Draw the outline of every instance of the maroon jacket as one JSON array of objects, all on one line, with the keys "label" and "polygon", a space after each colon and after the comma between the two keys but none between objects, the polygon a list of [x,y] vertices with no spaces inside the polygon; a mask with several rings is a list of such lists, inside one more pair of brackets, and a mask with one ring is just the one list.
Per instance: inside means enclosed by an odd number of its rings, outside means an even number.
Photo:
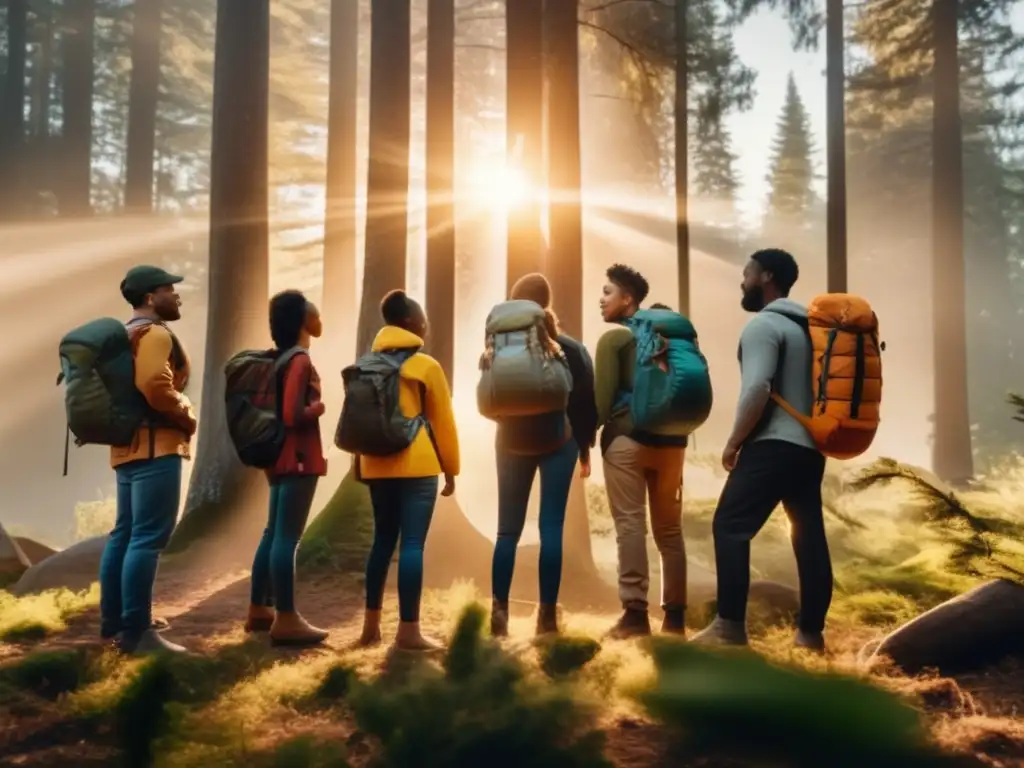
[{"label": "maroon jacket", "polygon": [[307,475],[324,476],[328,470],[323,451],[319,421],[324,412],[324,405],[321,399],[321,382],[308,354],[298,354],[289,363],[285,372],[282,389],[282,417],[285,427],[285,439],[279,459],[270,474],[271,479],[284,476]]}]

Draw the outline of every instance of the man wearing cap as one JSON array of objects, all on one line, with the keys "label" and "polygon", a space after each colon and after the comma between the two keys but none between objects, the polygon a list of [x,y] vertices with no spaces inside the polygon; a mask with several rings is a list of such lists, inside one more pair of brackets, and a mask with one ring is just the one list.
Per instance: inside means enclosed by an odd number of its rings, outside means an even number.
[{"label": "man wearing cap", "polygon": [[180,319],[180,299],[175,286],[184,279],[155,266],[136,266],[129,270],[121,284],[121,293],[134,309],[126,326],[134,353],[134,382],[152,410],[152,416],[138,429],[130,446],[111,446],[111,464],[115,470],[117,485],[117,511],[115,524],[103,554],[100,567],[101,606],[101,636],[116,641],[123,652],[144,654],[159,651],[185,651],[182,647],[164,640],[153,627],[152,596],[160,552],[165,548],[175,525],[179,507],[183,459],[190,459],[190,441],[196,430],[196,419],[191,403],[183,393],[190,371],[188,356],[166,324]]}]

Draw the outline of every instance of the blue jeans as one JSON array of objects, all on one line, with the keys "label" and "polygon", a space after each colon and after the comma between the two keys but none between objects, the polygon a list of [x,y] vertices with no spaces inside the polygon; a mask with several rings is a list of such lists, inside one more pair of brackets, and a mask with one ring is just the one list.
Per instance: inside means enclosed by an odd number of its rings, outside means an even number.
[{"label": "blue jeans", "polygon": [[517,548],[525,523],[529,499],[535,475],[539,469],[541,485],[539,520],[540,545],[539,566],[540,603],[550,605],[557,603],[561,577],[563,530],[567,503],[574,471],[579,455],[579,450],[575,440],[568,440],[559,448],[544,455],[520,455],[498,450],[498,531],[492,566],[492,594],[496,600],[507,603],[510,593]]},{"label": "blue jeans", "polygon": [[100,561],[101,615],[101,635],[111,637],[120,632],[136,637],[149,628],[152,622],[152,596],[160,553],[168,542],[176,522],[180,500],[182,458],[176,454],[157,458],[133,461],[116,467],[117,501],[116,521]]},{"label": "blue jeans", "polygon": [[366,566],[366,609],[380,611],[390,563],[397,545],[399,547],[398,574],[399,614],[402,622],[419,622],[423,575],[423,557],[425,542],[436,502],[439,482],[437,476],[418,478],[368,479],[375,524],[374,539]]},{"label": "blue jeans", "polygon": [[254,557],[251,580],[251,601],[252,605],[273,606],[284,613],[294,611],[295,554],[308,519],[319,477],[314,476],[290,476],[279,478],[271,483],[268,522]]}]

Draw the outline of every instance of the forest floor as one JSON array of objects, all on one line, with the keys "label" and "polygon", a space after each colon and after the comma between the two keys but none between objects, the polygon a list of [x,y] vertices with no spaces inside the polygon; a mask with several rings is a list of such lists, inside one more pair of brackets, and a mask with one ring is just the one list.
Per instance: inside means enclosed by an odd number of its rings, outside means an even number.
[{"label": "forest floor", "polygon": [[[301,651],[271,648],[265,637],[246,638],[241,626],[248,599],[248,578],[245,572],[215,576],[193,572],[161,574],[155,612],[171,621],[167,637],[197,653],[196,663],[183,696],[166,694],[157,702],[166,715],[158,727],[140,713],[147,708],[138,695],[144,662],[116,659],[98,648],[98,617],[94,605],[69,618],[46,636],[0,644],[0,766],[95,766],[111,764],[146,733],[143,743],[155,745],[155,766],[266,766],[367,765],[381,754],[380,742],[346,706],[344,686],[330,694],[332,671],[343,667],[369,679],[388,669],[395,657],[386,647],[368,650],[354,648],[361,624],[362,586],[354,575],[307,578],[300,586],[296,605],[311,622],[332,631],[326,647]],[[933,739],[947,754],[963,756],[965,765],[1024,766],[1024,665],[1007,661],[998,667],[959,677],[886,675],[871,678],[879,685],[905,695],[922,712]],[[613,765],[634,768],[671,764],[682,766],[749,766],[762,764],[681,746],[675,731],[654,721],[627,692],[653,676],[654,668],[644,642],[602,640],[599,652],[576,676],[574,698],[588,703],[593,728],[604,732],[604,754]],[[879,629],[841,621],[830,624],[830,656],[823,660],[791,649],[789,629],[771,630],[754,643],[755,651],[773,661],[819,671],[855,672],[857,654],[866,642],[880,635]],[[457,585],[446,591],[431,591],[425,596],[423,622],[427,631],[442,640],[450,640],[460,609],[479,596],[471,585]],[[532,620],[526,607],[512,622],[512,636],[504,645],[539,677],[538,654],[530,643]],[[600,638],[615,616],[570,614],[564,617],[569,635]],[[385,611],[385,644],[394,634],[397,613],[392,590]],[[137,765],[151,764],[146,756],[134,758]],[[821,767],[833,764],[827,755],[821,755]],[[388,764],[403,764],[392,752]],[[439,762],[414,760],[416,764],[435,765]],[[589,765],[584,760],[558,764]],[[407,746],[415,755],[414,738]]]}]

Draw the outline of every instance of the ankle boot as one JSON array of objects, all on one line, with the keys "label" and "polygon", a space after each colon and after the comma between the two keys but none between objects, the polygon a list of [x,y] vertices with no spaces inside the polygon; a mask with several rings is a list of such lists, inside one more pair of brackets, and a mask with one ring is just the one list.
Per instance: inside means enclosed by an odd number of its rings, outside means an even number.
[{"label": "ankle boot", "polygon": [[381,642],[382,638],[380,625],[381,623],[381,610],[366,610],[364,614],[364,619],[362,632],[359,641],[359,645],[366,647],[377,645]]},{"label": "ankle boot", "polygon": [[537,616],[536,629],[536,635],[539,636],[555,634],[559,634],[557,604],[540,604]]},{"label": "ankle boot", "polygon": [[618,621],[607,634],[609,639],[625,639],[635,637],[647,636],[651,634],[648,612],[644,609],[632,608],[626,608]]},{"label": "ankle boot", "polygon": [[395,642],[397,648],[408,651],[417,651],[426,652],[439,650],[441,646],[437,643],[423,636],[421,632],[420,622],[400,622]]},{"label": "ankle boot", "polygon": [[509,620],[508,605],[507,601],[503,602],[493,598],[490,622],[490,629],[492,637],[508,637],[508,624]]},{"label": "ankle boot", "polygon": [[266,632],[270,630],[275,618],[275,614],[273,609],[269,607],[252,604],[249,606],[247,618],[244,625],[245,633]]},{"label": "ankle boot", "polygon": [[319,644],[325,640],[329,633],[308,623],[301,615],[294,611],[285,612],[277,611],[270,632],[271,644],[276,645],[303,646]]},{"label": "ankle boot", "polygon": [[670,606],[665,609],[661,632],[665,634],[672,634],[681,636],[685,636],[685,611],[682,607]]}]

